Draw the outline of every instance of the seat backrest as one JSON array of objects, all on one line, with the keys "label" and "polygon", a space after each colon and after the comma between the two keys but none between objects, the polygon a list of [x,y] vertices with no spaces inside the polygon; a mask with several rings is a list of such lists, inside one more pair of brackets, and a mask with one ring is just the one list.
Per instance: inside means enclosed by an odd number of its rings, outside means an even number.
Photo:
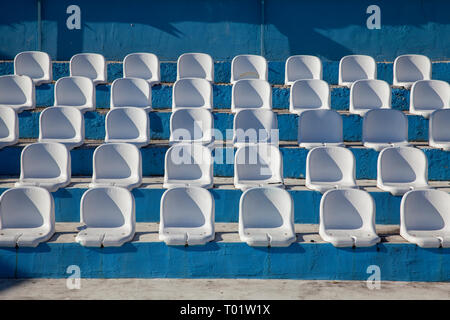
[{"label": "seat backrest", "polygon": [[430,141],[446,141],[450,142],[450,132],[449,128],[450,118],[450,109],[440,109],[442,110],[437,110],[432,113],[429,120],[429,137]]},{"label": "seat backrest", "polygon": [[9,137],[15,133],[19,131],[18,122],[18,117],[16,112],[12,108],[8,107],[0,107],[0,139]]},{"label": "seat backrest", "polygon": [[394,109],[374,109],[369,111],[364,115],[363,122],[362,138],[363,142],[384,142],[388,143],[393,142],[408,141],[408,121],[406,116],[401,111]]},{"label": "seat backrest", "polygon": [[285,71],[285,84],[287,85],[292,83],[298,80],[309,79],[322,79],[322,65],[321,61],[318,57],[309,55],[296,55],[290,57],[286,60]]},{"label": "seat backrest", "polygon": [[291,195],[285,190],[280,188],[270,187],[257,187],[246,190],[241,196],[240,201],[239,219],[243,228],[276,228],[289,225],[289,226],[293,226],[294,222],[294,205]]},{"label": "seat backrest", "polygon": [[206,189],[198,187],[175,187],[165,191],[161,199],[160,218],[161,223],[163,223],[165,228],[177,227],[192,228],[201,227],[209,222],[210,224],[214,224],[214,199],[211,193]]},{"label": "seat backrest", "polygon": [[201,78],[211,82],[215,81],[214,80],[214,62],[211,56],[207,54],[203,53],[186,53],[181,55],[178,59],[177,64],[177,80],[185,78]]},{"label": "seat backrest", "polygon": [[240,111],[235,115],[233,128],[234,134],[233,142],[238,142],[255,143],[266,142],[273,137],[278,137],[278,123],[276,114],[270,110],[262,109],[245,109]]},{"label": "seat backrest", "polygon": [[357,80],[352,84],[350,92],[350,111],[357,109],[370,109],[391,108],[391,89],[388,83],[382,80],[373,79]]},{"label": "seat backrest", "polygon": [[414,82],[420,80],[427,80],[431,79],[431,67],[432,69],[431,61],[429,58],[423,55],[409,54],[411,55],[402,55],[397,57],[394,61],[393,71],[394,79],[394,85],[399,82]]},{"label": "seat backrest", "polygon": [[355,158],[351,150],[341,147],[330,146],[328,147],[318,147],[311,149],[308,153],[306,163],[306,174],[310,180],[317,181],[337,181],[344,180],[348,181],[350,180],[355,181]]},{"label": "seat backrest", "polygon": [[259,79],[267,81],[268,79],[268,68],[266,59],[264,57],[257,55],[238,55],[233,58],[231,65],[231,83],[235,82],[242,79]]},{"label": "seat backrest", "polygon": [[118,187],[98,187],[96,188],[91,188],[84,193],[81,200],[80,210],[81,222],[92,228],[113,228],[125,226],[132,228],[135,223],[135,203],[133,195],[127,189]]},{"label": "seat backrest", "polygon": [[29,186],[31,187],[17,187],[6,190],[0,197],[0,229],[11,228],[33,228],[54,226],[55,222],[54,209],[54,201],[52,195],[44,188]]},{"label": "seat backrest", "polygon": [[68,77],[64,77],[57,80],[55,84],[55,93],[54,106],[83,106],[87,104],[95,106],[95,88],[92,80],[86,77],[76,76],[72,76]]},{"label": "seat backrest", "polygon": [[212,113],[208,110],[204,109],[180,109],[172,112],[170,119],[170,127],[171,141],[194,140],[200,140],[204,138],[210,138],[212,137],[214,125]]},{"label": "seat backrest", "polygon": [[439,109],[450,108],[450,86],[447,82],[439,80],[419,80],[413,84],[411,88],[410,99],[410,107],[411,111],[418,109],[425,109],[432,110]]},{"label": "seat backrest", "polygon": [[152,97],[151,86],[146,80],[137,78],[121,78],[114,80],[111,86],[111,108],[120,107],[128,107],[128,106],[145,108],[152,106]]},{"label": "seat backrest", "polygon": [[236,82],[232,87],[232,103],[231,107],[232,111],[236,111],[240,109],[262,108],[267,109],[272,109],[272,89],[270,85],[267,81],[263,80],[253,79],[244,79]]},{"label": "seat backrest", "polygon": [[400,212],[400,225],[407,230],[450,230],[450,194],[442,190],[429,189],[425,190],[413,190],[406,193],[402,198]]},{"label": "seat backrest", "polygon": [[21,159],[21,172],[20,177],[21,179],[28,178],[48,178],[67,177],[67,173],[70,172],[71,165],[70,160],[70,155],[68,149],[62,144],[54,142],[39,142],[37,143],[29,144],[22,150]]},{"label": "seat backrest", "polygon": [[172,109],[181,108],[202,108],[211,109],[212,107],[213,92],[211,83],[205,79],[195,78],[184,78],[175,82],[173,87],[172,102]]},{"label": "seat backrest", "polygon": [[375,60],[371,57],[366,55],[350,55],[344,57],[340,60],[339,67],[339,82],[340,86],[343,82],[352,82],[363,79],[377,79],[377,69]]},{"label": "seat backrest", "polygon": [[101,54],[93,53],[81,53],[73,56],[70,61],[70,76],[81,76],[89,78],[93,81],[105,82],[107,79],[107,71],[105,58]]},{"label": "seat backrest", "polygon": [[323,108],[330,109],[330,90],[328,85],[325,81],[317,79],[311,79],[309,80],[299,80],[294,82],[290,90],[290,111],[293,112],[297,108],[309,108],[314,109],[319,108]]},{"label": "seat backrest", "polygon": [[204,178],[211,178],[213,175],[213,161],[211,151],[205,146],[198,144],[184,144],[180,143],[170,147],[166,153],[165,158],[165,174],[168,179],[193,180]]},{"label": "seat backrest", "polygon": [[378,157],[378,177],[382,182],[409,183],[417,181],[420,182],[427,182],[428,178],[428,162],[425,153],[419,149],[411,147],[390,147],[382,150]]},{"label": "seat backrest", "polygon": [[264,144],[257,144],[255,145],[246,145],[238,148],[235,155],[234,170],[235,178],[242,180],[257,180],[273,178],[278,180],[282,180],[283,174],[283,166],[281,153],[278,148],[272,145]]},{"label": "seat backrest", "polygon": [[339,113],[333,110],[322,109],[320,110],[309,110],[304,112],[299,116],[298,125],[298,143],[306,142],[305,143],[311,142],[324,143],[336,143],[343,142],[343,129],[342,118]]},{"label": "seat backrest", "polygon": [[35,91],[35,87],[33,83],[31,78],[27,76],[9,75],[0,76],[0,104],[7,105],[11,105],[32,104],[34,101]]},{"label": "seat backrest", "polygon": [[105,121],[106,139],[135,139],[149,134],[150,126],[149,116],[144,109],[132,107],[121,107],[123,108],[112,109],[107,113]]},{"label": "seat backrest", "polygon": [[121,179],[131,177],[138,177],[142,176],[142,163],[140,150],[135,145],[126,143],[111,143],[107,144],[103,144],[95,149],[93,157],[93,180],[100,179]]},{"label": "seat backrest", "polygon": [[160,81],[160,63],[158,58],[155,54],[151,53],[131,53],[126,56],[123,61],[123,76],[126,78],[140,78],[145,80]]},{"label": "seat backrest", "polygon": [[42,111],[39,118],[39,139],[67,139],[77,137],[84,137],[84,118],[80,110],[70,107],[49,107]]},{"label": "seat backrest", "polygon": [[52,78],[52,62],[50,57],[47,53],[39,51],[27,51],[19,53],[15,56],[14,61],[14,74],[19,75],[24,75],[28,76],[33,79],[38,79],[47,76],[51,82]]}]

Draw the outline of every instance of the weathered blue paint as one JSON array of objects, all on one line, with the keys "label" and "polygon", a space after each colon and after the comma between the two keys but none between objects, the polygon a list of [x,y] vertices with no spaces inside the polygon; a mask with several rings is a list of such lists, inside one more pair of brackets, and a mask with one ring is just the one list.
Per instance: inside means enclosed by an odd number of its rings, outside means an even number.
[{"label": "weathered blue paint", "polygon": [[167,246],[162,242],[132,242],[117,248],[91,248],[83,247],[76,243],[44,243],[35,248],[0,249],[0,274],[2,278],[67,278],[66,268],[70,265],[80,266],[82,278],[242,278],[340,280],[366,280],[370,274],[366,272],[369,265],[378,265],[381,270],[381,281],[450,281],[450,249],[424,249],[411,244],[399,243],[383,243],[367,248],[335,248],[331,244],[319,243],[295,243],[286,248],[255,248],[242,243],[211,242],[203,246]]}]

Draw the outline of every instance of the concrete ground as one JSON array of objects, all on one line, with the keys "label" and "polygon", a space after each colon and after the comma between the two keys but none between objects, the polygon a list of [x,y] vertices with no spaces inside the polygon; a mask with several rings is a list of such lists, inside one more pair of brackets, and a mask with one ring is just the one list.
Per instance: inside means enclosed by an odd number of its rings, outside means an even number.
[{"label": "concrete ground", "polygon": [[266,300],[292,299],[296,300],[305,299],[428,299],[436,300],[441,299],[450,300],[450,283],[410,282],[381,282],[380,289],[369,289],[365,281],[321,281],[285,280],[233,279],[82,279],[80,283],[80,289],[69,290],[66,285],[66,279],[44,279],[10,280],[0,279],[0,300],[11,299],[143,299],[170,300],[174,299],[193,300],[202,300],[206,299],[215,300]]}]

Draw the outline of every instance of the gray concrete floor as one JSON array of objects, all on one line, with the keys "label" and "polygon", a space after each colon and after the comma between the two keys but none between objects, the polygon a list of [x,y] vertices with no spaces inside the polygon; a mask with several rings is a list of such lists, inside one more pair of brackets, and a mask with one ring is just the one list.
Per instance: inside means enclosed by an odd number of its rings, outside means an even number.
[{"label": "gray concrete floor", "polygon": [[76,299],[144,299],[171,300],[175,299],[198,300],[208,299],[217,300],[261,300],[266,299],[271,300],[286,299],[290,300],[309,299],[415,299],[450,300],[450,283],[400,282],[381,282],[380,289],[369,290],[365,281],[325,281],[281,280],[237,279],[82,279],[80,283],[80,289],[67,290],[66,279],[47,279],[9,280],[1,279],[0,284],[0,299],[57,299],[61,300]]}]

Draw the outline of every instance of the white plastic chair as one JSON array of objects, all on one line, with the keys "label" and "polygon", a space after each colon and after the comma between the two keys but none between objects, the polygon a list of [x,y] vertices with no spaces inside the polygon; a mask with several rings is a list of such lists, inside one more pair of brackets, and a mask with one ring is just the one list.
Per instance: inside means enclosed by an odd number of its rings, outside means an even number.
[{"label": "white plastic chair", "polygon": [[148,112],[152,110],[152,96],[151,85],[146,80],[137,78],[120,78],[115,80],[114,80],[111,86],[111,92],[110,105],[111,109],[123,107],[137,107],[142,108]]},{"label": "white plastic chair", "polygon": [[118,247],[130,241],[134,238],[135,230],[135,203],[133,195],[127,189],[118,187],[98,187],[86,191],[83,195],[81,200],[80,209],[81,223],[84,223],[86,228],[80,231],[74,240],[84,246],[91,247]]},{"label": "white plastic chair", "polygon": [[276,144],[278,143],[278,123],[276,114],[270,110],[262,109],[245,109],[240,111],[234,116],[233,127],[233,143],[235,147],[240,147],[247,144],[263,143]]},{"label": "white plastic chair", "polygon": [[268,81],[268,65],[266,60],[263,56],[255,55],[239,55],[232,58],[231,69],[231,83],[233,84],[237,81],[243,79],[258,79]]},{"label": "white plastic chair", "polygon": [[149,82],[151,86],[155,85],[160,83],[160,65],[159,58],[155,54],[149,53],[131,53],[126,56],[123,61],[123,76],[126,78],[140,78],[145,80]]},{"label": "white plastic chair", "polygon": [[279,188],[269,187],[257,187],[245,191],[240,198],[239,213],[239,235],[241,240],[251,246],[262,247],[287,247],[297,240],[294,228],[294,203],[289,193],[285,190]]},{"label": "white plastic chair", "polygon": [[208,148],[200,144],[183,144],[179,143],[170,147],[166,153],[165,157],[164,188],[183,187],[195,186],[205,188],[211,188],[213,185],[213,160],[211,152]]},{"label": "white plastic chair", "polygon": [[135,145],[126,143],[110,143],[98,146],[95,150],[93,156],[93,170],[92,181],[89,186],[90,188],[110,186],[115,186],[124,188],[131,190],[141,185],[142,183],[142,159],[140,150]]},{"label": "white plastic chair", "polygon": [[290,105],[289,109],[291,113],[300,115],[304,111],[310,110],[325,109],[330,109],[330,90],[328,85],[325,81],[317,79],[311,79],[309,80],[299,80],[295,81],[291,87],[290,92]]},{"label": "white plastic chair", "polygon": [[212,109],[213,101],[213,91],[211,83],[204,79],[196,78],[183,78],[183,79],[176,81],[173,87],[172,102],[172,111],[174,111],[183,108],[202,108],[210,110]]},{"label": "white plastic chair", "polygon": [[243,79],[235,82],[232,87],[232,96],[231,111],[235,113],[243,109],[265,109],[272,110],[272,89],[270,85],[267,81],[263,80],[253,79]]},{"label": "white plastic chair", "polygon": [[438,80],[420,80],[412,84],[410,96],[410,113],[423,116],[428,119],[433,111],[441,109],[446,109],[450,108],[450,86],[447,82]]},{"label": "white plastic chair", "polygon": [[321,146],[343,146],[343,127],[342,118],[339,113],[333,110],[321,109],[323,110],[309,110],[301,113],[298,120],[298,142],[300,147],[304,147],[309,149]]},{"label": "white plastic chair", "polygon": [[300,80],[311,79],[315,79],[322,80],[322,62],[318,57],[309,55],[295,55],[290,57],[286,60],[285,69],[285,85],[292,85],[295,81]]},{"label": "white plastic chair", "polygon": [[436,248],[441,247],[446,248],[450,248],[450,194],[440,190],[428,189],[430,190],[413,190],[408,192],[403,196],[400,207],[400,235],[408,241],[424,248]]},{"label": "white plastic chair", "polygon": [[450,109],[444,109],[440,110],[437,110],[432,113],[429,120],[429,146],[437,148],[441,148],[446,151],[450,151]]},{"label": "white plastic chair", "polygon": [[365,147],[374,149],[378,151],[382,150],[383,148],[395,146],[408,146],[408,119],[401,111],[393,109],[374,109],[367,112],[364,116],[362,130],[362,142]]},{"label": "white plastic chair", "polygon": [[318,191],[322,193],[334,188],[356,188],[356,178],[355,174],[356,162],[353,153],[348,149],[341,147],[318,147],[309,151],[306,160],[306,182],[305,184],[307,188]]},{"label": "white plastic chair", "polygon": [[27,76],[9,75],[0,76],[0,108],[5,107],[10,107],[14,109],[17,114],[25,110],[34,109],[36,104],[35,101],[35,87],[31,78]]},{"label": "white plastic chair", "polygon": [[29,186],[36,186],[44,188],[51,192],[55,192],[60,188],[67,186],[70,182],[71,178],[71,159],[69,150],[62,143],[52,142],[39,142],[25,146],[21,154],[21,171],[19,180],[15,185],[16,187]]},{"label": "white plastic chair", "polygon": [[16,144],[18,142],[19,134],[19,123],[18,116],[14,110],[9,107],[0,107],[0,149],[4,148],[4,147]]},{"label": "white plastic chair", "polygon": [[375,204],[369,193],[363,190],[355,189],[336,189],[327,191],[322,197],[320,204],[320,215],[319,234],[324,241],[332,243],[336,247],[367,247],[376,245],[381,240],[376,233],[375,224]]},{"label": "white plastic chair", "polygon": [[377,69],[375,60],[371,56],[363,55],[349,55],[344,57],[340,60],[339,67],[339,85],[344,86],[350,87],[354,81],[365,79],[377,79]]},{"label": "white plastic chair", "polygon": [[54,105],[60,107],[71,107],[79,109],[83,113],[89,111],[94,111],[96,107],[96,101],[95,88],[93,83],[88,77],[74,76],[69,77],[64,77],[57,80],[55,84],[54,101]]},{"label": "white plastic chair", "polygon": [[203,53],[184,53],[178,58],[177,65],[177,80],[185,78],[199,78],[204,79],[210,82],[214,82],[214,62],[211,56],[207,54]]},{"label": "white plastic chair", "polygon": [[352,114],[358,114],[362,117],[368,111],[374,109],[391,109],[391,89],[388,83],[382,80],[371,79],[367,80],[358,80],[352,83],[350,91],[349,112]]},{"label": "white plastic chair", "polygon": [[14,75],[24,75],[29,76],[32,80],[35,86],[38,86],[45,83],[51,83],[53,79],[52,74],[52,62],[50,57],[47,53],[38,51],[27,51],[19,53],[15,56],[14,61]]},{"label": "white plastic chair", "polygon": [[170,135],[169,142],[170,144],[181,143],[199,143],[208,146],[214,143],[214,137],[213,133],[214,125],[214,121],[212,113],[208,110],[204,109],[198,109],[194,108],[192,109],[179,109],[172,113],[170,119]]},{"label": "white plastic chair", "polygon": [[393,86],[402,86],[406,88],[410,88],[415,81],[422,80],[430,80],[431,78],[432,67],[431,60],[427,57],[423,55],[410,54],[408,55],[403,55],[399,56],[394,60],[393,71]]},{"label": "white plastic chair", "polygon": [[81,53],[73,56],[70,61],[70,76],[81,76],[89,78],[93,81],[94,87],[98,84],[102,84],[107,82],[107,68],[105,59],[102,54],[92,53]]},{"label": "white plastic chair", "polygon": [[281,153],[277,147],[267,144],[258,144],[254,145],[246,145],[237,149],[234,162],[234,183],[235,187],[244,191],[245,190],[254,187],[272,186],[277,187],[283,187],[283,166]]},{"label": "white plastic chair", "polygon": [[83,144],[85,137],[85,126],[83,114],[78,109],[71,107],[50,107],[43,110],[39,118],[39,135],[38,142],[58,142],[63,144],[70,150]]},{"label": "white plastic chair", "polygon": [[20,188],[13,188],[6,191],[0,196],[0,247],[36,247],[42,242],[49,240],[53,235],[55,231],[55,217],[54,200],[50,193],[45,189],[37,187],[22,187]]},{"label": "white plastic chair", "polygon": [[105,138],[105,143],[130,143],[135,145],[139,148],[148,145],[150,142],[150,122],[148,114],[144,109],[133,107],[123,107],[110,110],[106,115],[105,124],[105,129],[106,133]]},{"label": "white plastic chair", "polygon": [[425,153],[419,149],[411,147],[390,147],[382,150],[378,156],[377,167],[377,184],[378,188],[391,193],[395,196],[402,195],[408,191],[414,189],[418,189],[429,188],[428,181],[428,162]]},{"label": "white plastic chair", "polygon": [[159,239],[169,245],[203,245],[210,241],[214,240],[215,234],[214,221],[215,217],[214,213],[215,209],[214,199],[212,195],[208,190],[197,187],[176,187],[165,191],[161,199],[159,234]]}]

